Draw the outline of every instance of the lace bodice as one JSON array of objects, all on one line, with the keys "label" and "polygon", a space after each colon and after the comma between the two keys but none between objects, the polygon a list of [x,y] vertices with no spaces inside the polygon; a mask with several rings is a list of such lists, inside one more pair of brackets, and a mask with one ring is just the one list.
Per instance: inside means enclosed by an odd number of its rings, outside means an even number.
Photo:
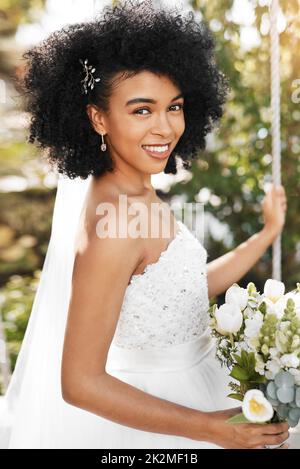
[{"label": "lace bodice", "polygon": [[179,228],[174,238],[160,255],[159,259],[154,263],[148,264],[142,274],[133,275],[126,290],[113,342],[117,346],[130,349],[142,349],[161,348],[194,340],[204,332],[208,324],[208,309],[209,305],[207,289],[206,266],[207,252],[200,242],[191,232],[183,222],[177,221]]}]

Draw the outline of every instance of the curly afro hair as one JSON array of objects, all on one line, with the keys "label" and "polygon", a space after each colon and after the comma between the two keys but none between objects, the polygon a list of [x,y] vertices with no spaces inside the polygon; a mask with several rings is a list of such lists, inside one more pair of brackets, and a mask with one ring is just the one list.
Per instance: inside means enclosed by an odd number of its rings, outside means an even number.
[{"label": "curly afro hair", "polygon": [[[228,88],[227,80],[216,64],[214,55],[215,41],[205,22],[197,20],[193,11],[188,11],[185,16],[175,8],[157,8],[152,1],[121,0],[114,6],[105,6],[101,15],[92,21],[70,25],[51,34],[47,39],[24,54],[27,64],[23,84],[26,100],[26,109],[31,115],[29,142],[47,150],[47,160],[56,166],[58,171],[72,179],[78,177],[85,179],[90,175],[98,176],[113,169],[113,163],[108,150],[99,154],[101,137],[93,128],[86,111],[87,103],[93,103],[109,113],[109,99],[113,91],[113,78],[121,72],[125,79],[143,71],[147,71],[166,76],[181,90],[185,98],[185,130],[168,160],[164,173],[177,174],[175,155],[180,156],[184,168],[189,169],[198,152],[205,147],[205,137],[222,115]],[[86,94],[82,92],[83,67],[79,59],[86,59],[100,72],[101,80]]]}]

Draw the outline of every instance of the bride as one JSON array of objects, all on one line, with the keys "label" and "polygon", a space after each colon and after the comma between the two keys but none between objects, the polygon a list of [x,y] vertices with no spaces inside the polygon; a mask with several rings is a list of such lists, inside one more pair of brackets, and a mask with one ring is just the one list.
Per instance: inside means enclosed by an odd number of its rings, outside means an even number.
[{"label": "bride", "polygon": [[[31,114],[30,141],[47,150],[48,161],[57,167],[60,174],[53,217],[51,236],[39,286],[22,346],[5,400],[6,408],[2,411],[0,447],[13,448],[262,448],[266,445],[283,443],[288,437],[288,424],[228,424],[227,419],[239,411],[227,396],[229,379],[215,357],[214,343],[208,331],[208,299],[223,292],[250,269],[282,230],[286,208],[286,199],[283,187],[271,190],[263,200],[264,228],[236,249],[206,265],[207,254],[203,246],[182,221],[177,220],[157,195],[151,184],[151,175],[162,172],[176,174],[176,155],[187,169],[205,144],[205,137],[221,116],[227,90],[226,81],[214,62],[212,36],[204,23],[197,22],[192,13],[182,16],[177,10],[155,9],[150,1],[136,2],[127,0],[106,8],[101,17],[91,22],[73,25],[56,32],[26,54],[27,66],[24,82],[28,110]],[[167,237],[149,236],[149,225],[156,228],[160,224],[169,229]],[[145,236],[137,236],[139,222]],[[124,198],[129,209],[124,210]]]}]

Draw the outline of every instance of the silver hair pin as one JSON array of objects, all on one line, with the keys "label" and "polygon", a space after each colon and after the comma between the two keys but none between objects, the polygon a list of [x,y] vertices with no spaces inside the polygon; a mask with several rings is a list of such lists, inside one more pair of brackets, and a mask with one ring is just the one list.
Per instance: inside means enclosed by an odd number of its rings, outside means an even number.
[{"label": "silver hair pin", "polygon": [[88,92],[88,88],[93,89],[94,89],[95,83],[100,81],[100,77],[95,78],[93,74],[96,70],[96,68],[91,65],[88,64],[88,59],[85,59],[84,62],[80,59],[79,60],[83,67],[83,69],[85,73],[85,78],[80,82],[83,83],[83,91],[86,95]]}]

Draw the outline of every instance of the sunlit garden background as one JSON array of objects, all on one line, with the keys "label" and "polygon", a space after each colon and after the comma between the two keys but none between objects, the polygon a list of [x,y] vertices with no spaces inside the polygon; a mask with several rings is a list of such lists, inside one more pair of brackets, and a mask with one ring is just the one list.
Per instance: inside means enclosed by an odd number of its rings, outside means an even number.
[{"label": "sunlit garden background", "polygon": [[[159,195],[169,202],[203,202],[205,209],[205,229],[204,244],[208,251],[210,261],[233,248],[262,228],[260,202],[264,195],[264,184],[271,180],[270,87],[269,0],[212,0],[174,1],[164,3],[181,5],[183,9],[194,9],[199,19],[203,18],[208,22],[216,37],[218,63],[230,80],[231,91],[220,126],[207,140],[207,148],[193,164],[191,173],[181,169],[176,176],[161,174],[153,177],[153,184]],[[15,79],[22,74],[24,63],[22,56],[26,49],[65,24],[90,19],[98,8],[110,2],[86,0],[0,0],[0,205],[0,318],[0,366],[0,394],[5,391],[4,375],[13,370],[26,327],[50,237],[52,211],[55,197],[57,176],[48,166],[39,151],[27,142],[28,116],[22,111],[22,100]],[[279,20],[281,55],[282,182],[285,187],[289,202],[285,229],[282,238],[282,277],[288,289],[294,288],[300,277],[300,135],[300,0],[282,0]],[[243,287],[250,279],[262,287],[266,279],[271,276],[271,248],[240,283]],[[5,347],[4,337],[7,341],[7,351]]]}]

